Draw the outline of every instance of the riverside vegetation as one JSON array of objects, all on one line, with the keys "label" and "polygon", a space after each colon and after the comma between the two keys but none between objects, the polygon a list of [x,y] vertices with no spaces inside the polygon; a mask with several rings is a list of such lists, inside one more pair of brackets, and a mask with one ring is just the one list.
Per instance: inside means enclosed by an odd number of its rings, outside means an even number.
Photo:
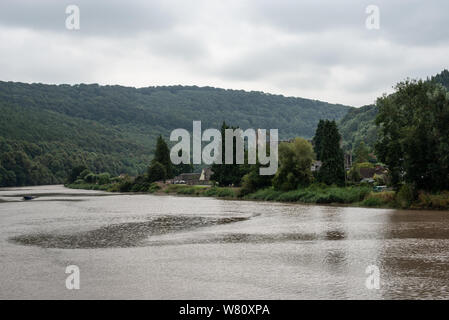
[{"label": "riverside vegetation", "polygon": [[132,192],[156,194],[170,194],[205,197],[213,197],[226,199],[270,201],[295,203],[320,204],[329,204],[368,207],[380,208],[425,209],[432,209],[449,210],[449,192],[445,192],[438,194],[433,194],[424,192],[420,192],[418,200],[414,201],[410,198],[409,194],[402,192],[399,195],[394,191],[373,192],[371,186],[366,185],[362,186],[339,187],[335,186],[328,186],[321,184],[313,184],[307,187],[289,191],[282,191],[276,190],[272,187],[264,188],[252,193],[246,194],[242,193],[240,187],[196,186],[154,183],[135,183],[128,177],[102,185],[95,183],[83,183],[67,184],[66,187],[77,189],[99,190],[111,192]]},{"label": "riverside vegetation", "polygon": [[[379,128],[375,122],[379,109],[378,105],[356,108],[297,98],[290,98],[258,92],[249,92],[211,88],[187,87],[183,86],[153,87],[138,89],[118,86],[80,85],[53,85],[0,82],[0,187],[48,184],[63,183],[73,167],[83,165],[93,172],[108,172],[112,175],[127,174],[135,176],[144,172],[154,155],[153,151],[157,136],[161,134],[166,137],[172,128],[184,128],[190,125],[192,119],[201,120],[206,127],[218,127],[220,118],[244,128],[280,128],[280,139],[287,139],[297,136],[311,138],[320,119],[336,119],[342,136],[343,150],[354,152],[361,142],[373,151]],[[427,81],[449,88],[449,71],[445,70]]]},{"label": "riverside vegetation", "polygon": [[[211,179],[214,185],[210,187],[164,184],[165,180],[173,178],[175,174],[193,168],[188,165],[172,165],[169,155],[169,148],[161,136],[158,138],[154,157],[146,173],[135,178],[125,176],[112,178],[106,173],[96,175],[85,168],[77,167],[72,171],[68,186],[74,188],[84,188],[124,192],[160,192],[199,196],[211,196],[224,198],[307,203],[356,205],[370,207],[380,207],[430,209],[449,209],[449,164],[449,130],[446,125],[449,121],[449,92],[441,86],[428,81],[406,81],[397,85],[395,94],[377,99],[379,110],[376,122],[379,127],[379,133],[375,148],[376,153],[389,169],[387,174],[376,178],[379,184],[389,183],[391,190],[382,192],[373,192],[372,186],[360,182],[359,170],[365,166],[370,166],[370,148],[360,143],[355,152],[356,164],[345,173],[343,151],[340,145],[341,137],[335,121],[321,120],[318,124],[312,143],[302,138],[298,138],[279,144],[279,169],[273,177],[258,175],[260,165],[214,164]],[[311,165],[316,158],[322,163],[320,170],[312,172]],[[229,127],[223,122],[222,133]],[[429,112],[428,104],[434,106]]]}]

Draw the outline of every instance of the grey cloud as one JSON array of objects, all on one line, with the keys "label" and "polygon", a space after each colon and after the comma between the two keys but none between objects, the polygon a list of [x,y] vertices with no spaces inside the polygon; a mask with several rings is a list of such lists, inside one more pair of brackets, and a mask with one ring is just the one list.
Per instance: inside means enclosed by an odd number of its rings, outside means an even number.
[{"label": "grey cloud", "polygon": [[171,31],[169,32],[163,32],[145,37],[142,38],[148,51],[148,52],[167,57],[172,57],[183,60],[187,62],[190,62],[204,58],[207,54],[207,48],[204,43],[197,38],[191,35],[182,34]]},{"label": "grey cloud", "polygon": [[148,32],[161,30],[172,27],[176,22],[176,16],[170,8],[166,0],[148,1],[131,0],[125,2],[117,0],[98,0],[94,1],[84,0],[64,0],[60,1],[42,0],[37,1],[23,0],[1,0],[0,5],[0,25],[25,28],[36,30],[49,30],[57,32],[68,32],[65,28],[65,22],[67,15],[65,11],[68,5],[77,5],[80,9],[81,30],[83,35],[118,36],[127,36],[144,31]]},{"label": "grey cloud", "polygon": [[403,59],[402,52],[390,52],[386,55],[383,47],[376,44],[372,44],[371,39],[365,39],[361,33],[353,33],[349,30],[343,30],[337,33],[321,33],[311,34],[305,39],[281,45],[268,39],[265,43],[254,47],[227,64],[220,66],[216,71],[224,76],[235,79],[239,78],[247,80],[261,78],[274,73],[280,73],[288,71],[295,71],[300,72],[306,65],[308,69],[312,66],[330,67],[338,65],[344,65],[350,67],[369,65],[375,66],[393,64],[399,63]]},{"label": "grey cloud", "polygon": [[[449,51],[449,21],[446,17],[449,7],[447,0],[360,0],[302,0],[191,0],[129,0],[125,2],[117,0],[39,0],[1,0],[0,5],[0,41],[2,80],[31,81],[57,83],[93,82],[142,86],[158,84],[193,84],[272,92],[356,105],[372,103],[378,94],[390,90],[391,86],[406,77],[423,77],[434,74],[448,67],[447,58]],[[74,32],[65,29],[65,9],[68,4],[77,4],[81,11],[81,30]],[[365,7],[374,3],[380,7],[381,30],[366,30],[365,25]]]},{"label": "grey cloud", "polygon": [[268,23],[289,33],[306,32],[319,32],[330,30],[350,28],[368,33],[373,33],[365,28],[366,15],[365,10],[367,6],[373,4],[378,6],[380,10],[381,29],[377,32],[385,39],[402,44],[413,45],[425,45],[440,44],[449,41],[449,21],[446,16],[449,11],[449,1],[441,0],[379,0],[375,1],[369,0],[354,1],[350,0],[325,0],[321,1],[307,0],[300,1],[290,0],[280,0],[276,1],[266,0],[254,0],[249,16],[253,22],[265,25]]}]

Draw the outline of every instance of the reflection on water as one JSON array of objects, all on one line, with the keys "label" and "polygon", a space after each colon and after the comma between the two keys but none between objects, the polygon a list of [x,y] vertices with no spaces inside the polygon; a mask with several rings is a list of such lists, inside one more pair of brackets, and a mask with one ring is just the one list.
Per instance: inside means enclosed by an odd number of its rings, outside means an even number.
[{"label": "reflection on water", "polygon": [[[83,299],[95,298],[224,299],[404,299],[449,298],[449,212],[403,211],[240,201],[228,201],[206,198],[119,194],[109,194],[104,192],[66,189],[60,186],[0,189],[0,298],[44,298]],[[65,289],[65,267],[71,264],[79,265],[81,272],[81,290],[74,292]],[[370,290],[365,287],[366,269],[370,264],[380,268],[381,290]],[[33,201],[23,201],[22,195],[38,196]]]}]

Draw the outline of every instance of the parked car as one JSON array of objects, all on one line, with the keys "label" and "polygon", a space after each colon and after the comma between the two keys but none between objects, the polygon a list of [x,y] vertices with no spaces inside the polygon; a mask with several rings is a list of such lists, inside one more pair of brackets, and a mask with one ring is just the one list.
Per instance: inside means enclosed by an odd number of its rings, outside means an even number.
[{"label": "parked car", "polygon": [[373,186],[373,191],[376,192],[381,192],[386,190],[387,188],[387,186],[375,186],[374,188]]}]

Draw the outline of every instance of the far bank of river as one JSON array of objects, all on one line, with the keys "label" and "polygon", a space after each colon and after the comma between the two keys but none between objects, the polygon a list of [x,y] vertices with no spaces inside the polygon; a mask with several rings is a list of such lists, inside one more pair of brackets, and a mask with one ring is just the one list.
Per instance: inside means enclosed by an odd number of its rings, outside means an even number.
[{"label": "far bank of river", "polygon": [[[399,194],[393,191],[374,192],[372,187],[368,186],[357,186],[343,187],[316,185],[312,185],[308,187],[290,191],[280,191],[269,188],[261,189],[253,193],[242,195],[239,188],[189,185],[156,183],[152,183],[146,190],[135,190],[131,189],[126,191],[145,193],[163,194],[197,196],[236,200],[247,200],[270,201],[290,203],[335,205],[354,207],[428,210],[449,210],[449,192],[443,192],[438,194],[420,193],[417,199],[411,199],[409,195]],[[102,185],[94,184],[71,184],[65,186],[74,189],[99,190],[105,191],[120,192],[125,191],[117,188],[117,184]]]}]

